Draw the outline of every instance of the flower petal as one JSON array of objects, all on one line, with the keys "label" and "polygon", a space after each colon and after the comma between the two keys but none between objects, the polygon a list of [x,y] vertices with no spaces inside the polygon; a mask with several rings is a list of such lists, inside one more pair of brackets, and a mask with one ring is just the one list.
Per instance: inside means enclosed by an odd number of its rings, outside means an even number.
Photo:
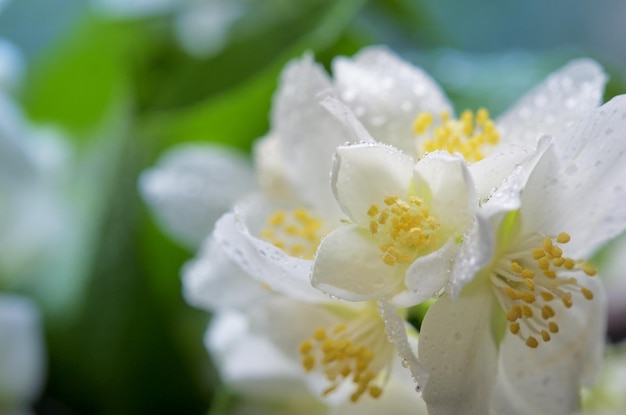
[{"label": "flower petal", "polygon": [[311,282],[313,286],[326,293],[350,301],[361,301],[382,297],[395,289],[403,278],[395,273],[396,269],[384,264],[380,257],[380,250],[377,244],[364,229],[356,225],[345,225],[336,229],[323,239],[318,249],[311,276]]},{"label": "flower petal", "polygon": [[44,358],[43,342],[39,316],[35,306],[31,301],[21,297],[0,294],[0,395],[2,399],[3,408],[18,408],[33,402],[37,397],[42,386],[45,365]]},{"label": "flower petal", "polygon": [[140,178],[139,186],[144,199],[150,206],[162,228],[182,244],[195,250],[210,232],[214,223],[224,212],[228,211],[237,200],[253,189],[254,185],[250,163],[240,154],[222,147],[206,145],[186,145],[177,147],[166,154],[158,163],[156,167],[144,172]]},{"label": "flower petal", "polygon": [[[254,332],[262,335],[268,339],[287,357],[291,360],[299,363],[302,358],[298,348],[303,341],[312,337],[315,330],[320,327],[333,327],[343,322],[327,309],[317,304],[305,304],[284,296],[274,296],[263,303],[253,308],[254,312],[250,312],[250,319]],[[351,303],[347,303],[348,308]]]},{"label": "flower petal", "polygon": [[589,301],[582,298],[577,298],[572,308],[566,310],[563,306],[557,311],[559,332],[553,335],[550,341],[534,349],[529,348],[517,337],[507,333],[501,345],[500,352],[499,373],[494,396],[494,409],[500,413],[513,414],[571,414],[580,408],[580,387],[591,385],[599,368],[602,356],[606,326],[606,303],[600,282],[583,276],[586,286],[591,288],[595,294],[593,300]]},{"label": "flower petal", "polygon": [[243,314],[230,312],[217,314],[212,321],[205,337],[205,343],[216,363],[221,377],[228,386],[248,399],[256,397],[267,399],[271,398],[281,401],[286,397],[295,394],[309,394],[305,386],[304,371],[292,360],[288,358],[265,337],[253,333],[248,320]]},{"label": "flower petal", "polygon": [[586,119],[570,130],[570,137],[554,139],[554,147],[548,149],[532,171],[522,197],[522,215],[524,231],[540,231],[547,235],[556,235],[561,232],[568,232],[572,237],[567,246],[568,255],[580,258],[586,257],[609,239],[618,235],[626,228],[626,206],[623,202],[625,192],[624,179],[626,172],[626,96],[619,96],[595,111]]},{"label": "flower petal", "polygon": [[430,298],[437,295],[446,285],[449,281],[450,269],[455,259],[457,252],[457,245],[453,240],[449,240],[446,244],[439,249],[425,256],[420,257],[412,263],[406,272],[404,281],[407,289],[396,295],[391,300],[395,306],[410,307],[421,303]]},{"label": "flower petal", "polygon": [[344,58],[336,58],[333,62],[333,72],[335,76],[335,85],[339,98],[350,106],[371,134],[379,141],[393,145],[412,155],[416,150],[412,125],[418,113],[423,112],[440,113],[444,111],[450,111],[451,107],[441,89],[426,73],[402,60],[384,47],[372,47],[362,51],[352,59]]},{"label": "flower petal", "polygon": [[494,190],[502,185],[503,181],[525,160],[533,153],[533,149],[528,147],[511,144],[503,144],[498,146],[497,151],[482,160],[470,165],[469,169],[476,185],[476,192],[479,200],[486,200]]},{"label": "flower petal", "polygon": [[276,135],[268,135],[257,141],[254,146],[254,156],[256,171],[256,178],[260,188],[266,195],[274,200],[279,204],[290,205],[297,205],[302,202],[294,192],[284,165],[280,151],[280,143]]},{"label": "flower petal", "polygon": [[260,282],[252,278],[225,254],[221,246],[212,236],[205,241],[199,254],[193,260],[186,263],[182,271],[183,281],[183,293],[188,303],[212,311],[223,309],[236,309],[243,310],[255,302],[271,294],[261,286]]},{"label": "flower petal", "polygon": [[335,156],[335,161],[332,173],[332,185],[335,196],[345,213],[357,223],[369,227],[369,217],[367,213],[372,204],[382,204],[386,197],[394,195],[402,197],[407,193],[412,180],[414,163],[413,159],[395,148],[382,144],[365,143],[338,147]]},{"label": "flower petal", "polygon": [[497,352],[490,325],[494,302],[492,295],[484,286],[468,286],[460,297],[456,301],[446,294],[435,302],[428,311],[422,324],[419,341],[418,356],[420,363],[428,372],[428,379],[423,388],[423,397],[428,407],[428,413],[432,415],[453,415],[462,413],[466,415],[489,413],[491,391],[495,379]]},{"label": "flower petal", "polygon": [[309,302],[326,301],[325,296],[310,285],[309,277],[312,261],[289,256],[284,251],[265,241],[255,237],[251,234],[245,220],[245,212],[240,212],[224,214],[216,223],[214,233],[215,238],[222,248],[232,260],[252,277],[267,284],[272,288],[288,296]]},{"label": "flower petal", "polygon": [[314,62],[312,56],[307,55],[303,59],[291,62],[283,72],[281,79],[281,85],[275,97],[272,112],[272,134],[276,135],[279,141],[280,152],[285,171],[294,191],[308,205],[322,210],[328,206],[334,206],[333,198],[329,186],[329,174],[332,164],[332,155],[336,148],[346,141],[344,130],[338,120],[319,104],[318,94],[331,87],[330,80],[322,67]]},{"label": "flower petal", "polygon": [[498,119],[497,126],[506,142],[530,146],[534,146],[535,142],[540,135],[548,135],[557,136],[587,113],[600,105],[604,88],[607,78],[599,64],[590,59],[579,59],[571,62],[551,75],[543,82],[518,101],[508,112]]},{"label": "flower petal", "polygon": [[[428,154],[420,159],[414,168],[415,184],[418,195],[427,194],[431,195],[432,199],[427,201],[432,212],[438,219],[440,223],[454,232],[464,232],[469,226],[473,217],[474,207],[477,207],[477,201],[475,197],[474,185],[466,163],[462,158],[442,151],[436,151]],[[422,188],[428,188],[426,193]]]}]

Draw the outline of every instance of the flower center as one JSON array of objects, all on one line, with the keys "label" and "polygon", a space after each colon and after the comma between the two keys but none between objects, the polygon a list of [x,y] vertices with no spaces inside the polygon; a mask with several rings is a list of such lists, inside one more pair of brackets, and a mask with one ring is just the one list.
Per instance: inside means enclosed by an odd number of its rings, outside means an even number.
[{"label": "flower center", "polygon": [[495,145],[500,141],[500,136],[486,109],[481,108],[475,114],[470,110],[464,111],[459,119],[452,119],[446,111],[440,115],[440,124],[433,126],[434,118],[432,113],[419,113],[415,120],[413,127],[415,133],[422,139],[421,153],[426,153],[438,150],[444,150],[450,153],[459,153],[469,162],[475,162],[484,159],[484,149]]},{"label": "flower center", "polygon": [[393,352],[392,344],[388,342],[384,330],[384,324],[377,315],[374,317],[368,314],[351,321],[347,324],[343,323],[329,329],[322,327],[316,329],[313,333],[311,338],[303,341],[299,347],[302,367],[309,373],[317,367],[321,369],[330,384],[322,393],[324,397],[335,391],[344,380],[350,380],[355,388],[350,398],[352,402],[357,402],[365,393],[376,399],[381,395],[389,374]]},{"label": "flower center", "polygon": [[375,204],[371,205],[367,213],[370,218],[369,229],[372,235],[378,238],[380,245],[380,258],[386,264],[392,266],[397,263],[408,264],[412,263],[421,251],[433,247],[437,241],[437,236],[436,232],[440,225],[429,212],[428,208],[422,199],[416,196],[410,196],[406,202],[396,196],[387,196],[384,201],[385,207],[380,207]]},{"label": "flower center", "polygon": [[322,221],[314,216],[305,208],[299,208],[292,211],[278,210],[268,217],[267,222],[267,226],[261,232],[261,237],[284,251],[291,256],[307,259],[313,259],[317,248],[324,234],[322,227]]},{"label": "flower center", "polygon": [[597,272],[590,264],[563,256],[563,250],[560,246],[568,243],[571,237],[566,233],[561,233],[555,237],[541,237],[536,235],[528,239],[520,251],[507,255],[499,260],[489,278],[494,285],[496,295],[501,305],[507,312],[506,317],[509,323],[509,331],[518,336],[531,348],[538,347],[540,341],[549,342],[552,336],[560,331],[557,321],[559,312],[564,312],[574,305],[574,294],[579,294],[587,300],[592,300],[594,295],[590,289],[579,285],[577,279],[572,276],[576,271],[582,271],[589,276],[594,276]]}]

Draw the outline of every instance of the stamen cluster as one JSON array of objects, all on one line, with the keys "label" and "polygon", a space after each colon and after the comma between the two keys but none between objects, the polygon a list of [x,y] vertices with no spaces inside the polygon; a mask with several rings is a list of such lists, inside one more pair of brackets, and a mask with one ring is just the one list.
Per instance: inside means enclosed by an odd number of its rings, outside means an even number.
[{"label": "stamen cluster", "polygon": [[371,218],[369,226],[370,233],[380,239],[380,258],[386,264],[392,266],[397,263],[410,264],[417,256],[421,250],[431,247],[437,243],[437,231],[439,224],[429,211],[423,200],[416,196],[410,196],[407,202],[395,196],[388,196],[384,201],[386,207],[382,208],[375,204],[371,205],[367,213]]},{"label": "stamen cluster", "polygon": [[261,231],[261,237],[286,252],[289,256],[300,257],[306,259],[313,259],[317,248],[323,236],[322,221],[313,216],[306,208],[299,208],[290,212],[283,210],[279,210],[273,213],[267,220],[267,227]]},{"label": "stamen cluster", "polygon": [[377,398],[382,394],[383,388],[375,383],[378,373],[381,369],[375,360],[376,354],[375,350],[360,343],[358,334],[349,332],[347,324],[341,324],[328,331],[324,328],[319,328],[314,331],[312,339],[304,340],[300,345],[301,363],[306,372],[311,372],[317,365],[321,366],[326,377],[331,383],[323,392],[324,397],[336,390],[343,380],[351,379],[356,388],[350,398],[353,403],[357,401],[366,393],[373,398]]},{"label": "stamen cluster", "polygon": [[563,249],[556,244],[567,244],[571,237],[566,233],[562,233],[554,238],[546,237],[541,241],[541,245],[530,250],[530,260],[524,257],[516,260],[501,260],[502,264],[491,276],[491,280],[498,289],[496,293],[501,303],[507,311],[506,317],[509,322],[509,332],[519,336],[531,348],[537,348],[540,341],[549,342],[553,334],[559,333],[559,324],[554,320],[558,317],[555,310],[553,301],[559,298],[565,310],[573,306],[573,292],[577,291],[587,300],[593,299],[593,292],[588,288],[579,286],[575,277],[564,278],[560,273],[579,269],[589,276],[594,276],[597,272],[590,264],[563,256]]},{"label": "stamen cluster", "polygon": [[496,145],[500,139],[499,133],[485,108],[481,108],[475,114],[470,110],[464,111],[459,120],[450,118],[449,113],[445,112],[440,115],[440,123],[433,128],[434,118],[431,113],[421,113],[417,116],[413,126],[414,132],[420,136],[429,133],[431,137],[422,143],[422,152],[426,153],[438,150],[448,151],[450,153],[459,153],[469,162],[481,161],[485,156],[484,151],[485,147]]}]

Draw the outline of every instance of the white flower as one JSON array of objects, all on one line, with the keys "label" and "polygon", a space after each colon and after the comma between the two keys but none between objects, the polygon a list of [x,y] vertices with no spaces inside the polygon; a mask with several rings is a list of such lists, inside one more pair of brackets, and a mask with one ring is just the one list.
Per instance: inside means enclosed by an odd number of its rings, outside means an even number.
[{"label": "white flower", "polygon": [[626,97],[621,96],[604,105],[570,128],[554,134],[553,143],[541,142],[535,159],[516,171],[481,207],[476,227],[465,236],[461,253],[450,276],[449,292],[437,300],[427,313],[421,328],[418,355],[420,363],[426,370],[422,384],[424,397],[432,414],[469,413],[484,414],[491,410],[504,414],[571,413],[579,408],[581,387],[592,383],[602,355],[606,325],[606,300],[594,268],[584,261],[603,243],[622,232],[626,226],[626,213],[623,202],[624,152],[623,132],[626,124]]},{"label": "white flower", "polygon": [[359,144],[337,148],[335,167],[332,174],[332,184],[338,203],[350,219],[349,223],[340,226],[323,239],[316,256],[311,278],[313,285],[330,294],[352,301],[385,298],[402,305],[409,306],[418,304],[430,297],[447,283],[447,269],[455,258],[457,243],[472,223],[474,211],[477,205],[469,172],[463,159],[444,152],[431,152],[416,163],[412,158],[393,148],[379,144]]},{"label": "white flower", "polygon": [[[381,352],[386,353],[393,351],[381,349],[371,350],[351,343],[375,334],[367,329],[368,325],[344,327],[345,323],[355,319],[363,322],[366,315],[358,312],[356,308],[346,307],[334,302],[321,307],[301,304],[285,297],[278,297],[247,315],[232,312],[218,314],[207,332],[207,346],[216,360],[217,367],[226,384],[240,395],[247,408],[253,402],[255,407],[269,411],[268,406],[276,413],[291,413],[297,409],[297,413],[326,414],[336,415],[357,413],[374,414],[384,409],[389,414],[425,413],[424,403],[414,389],[415,385],[397,357],[387,364],[387,360],[369,353]],[[338,380],[343,377],[342,372],[358,370],[360,361],[366,368],[362,369],[361,382],[370,386],[377,398],[373,400],[367,388],[357,393],[352,384],[335,383],[329,386],[328,375]],[[371,365],[385,361],[385,372],[371,378]],[[370,337],[371,344],[388,344],[384,336]],[[384,392],[379,396],[376,384],[385,381]],[[375,309],[368,311],[382,324]],[[311,374],[306,374],[301,365],[307,365]],[[313,333],[306,330],[309,326],[318,327]],[[333,354],[334,360],[326,359]]]},{"label": "white flower", "polygon": [[456,119],[451,105],[435,82],[424,72],[404,61],[386,49],[370,46],[351,58],[338,58],[333,61],[334,82],[331,93],[351,109],[375,140],[390,144],[417,158],[430,151],[439,150],[461,153],[469,163],[479,161],[489,154],[493,159],[487,163],[476,162],[470,169],[478,171],[483,178],[476,189],[480,198],[485,197],[529,154],[541,135],[552,135],[569,126],[584,114],[600,105],[606,77],[597,63],[589,59],[574,60],[551,75],[521,98],[507,112],[492,121],[487,110],[465,111]]},{"label": "white flower", "polygon": [[42,333],[37,310],[32,302],[22,297],[0,294],[0,413],[20,413],[28,410],[28,406],[33,403],[40,393],[43,384],[44,370],[44,357]]},{"label": "white flower", "polygon": [[[452,152],[461,151],[461,146],[452,147],[442,144],[440,129],[447,131],[444,136],[450,139],[469,126],[473,136],[481,136],[486,145],[496,134],[500,144],[483,149],[481,144],[473,155],[492,153],[490,159],[473,163],[469,170],[482,180],[475,182],[478,199],[486,198],[517,165],[530,155],[540,134],[549,134],[571,123],[582,113],[599,105],[605,77],[598,65],[590,60],[575,61],[554,74],[523,98],[506,114],[493,123],[485,111],[479,111],[476,117],[462,116],[462,121],[453,120],[450,105],[438,86],[423,72],[402,61],[384,48],[367,48],[352,59],[338,58],[333,62],[334,81],[309,57],[290,63],[284,71],[272,110],[272,132],[257,145],[256,162],[264,197],[239,206],[234,215],[225,217],[216,227],[216,238],[244,252],[249,264],[248,269],[254,268],[260,279],[279,290],[293,280],[306,284],[311,263],[294,258],[299,257],[310,258],[320,238],[339,224],[337,220],[342,218],[329,187],[328,173],[332,167],[332,155],[337,147],[348,141],[378,141],[393,145],[416,158],[424,156],[424,142],[430,142],[429,151],[441,147]],[[263,243],[264,235],[277,231],[268,221],[277,210],[282,209],[287,215],[299,208],[305,208],[310,217],[319,222],[320,231],[305,244],[284,235],[272,241],[277,245],[296,249],[277,249]],[[437,122],[433,119],[444,112],[449,121]],[[468,162],[477,160],[465,151]],[[243,257],[230,249],[233,258]],[[458,141],[463,144],[465,139],[462,133]],[[307,255],[300,253],[303,244]],[[251,251],[242,247],[255,246]]]}]

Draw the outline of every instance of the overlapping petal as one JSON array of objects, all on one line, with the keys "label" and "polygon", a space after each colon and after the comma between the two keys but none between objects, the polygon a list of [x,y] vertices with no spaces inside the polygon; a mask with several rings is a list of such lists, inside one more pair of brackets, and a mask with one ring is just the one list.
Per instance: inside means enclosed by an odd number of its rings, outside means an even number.
[{"label": "overlapping petal", "polygon": [[626,143],[622,133],[626,127],[626,96],[620,96],[607,103],[572,128],[566,136],[555,139],[554,145],[538,163],[529,179],[523,194],[522,211],[525,230],[541,229],[545,234],[569,233],[572,238],[567,251],[574,257],[587,257],[603,243],[621,233],[626,226],[626,206],[623,202],[625,188],[623,179],[626,175]]},{"label": "overlapping petal", "polygon": [[491,390],[496,378],[497,346],[491,331],[491,319],[496,305],[490,291],[478,286],[469,292],[465,292],[456,301],[446,294],[435,302],[428,311],[421,327],[418,354],[419,361],[427,372],[427,381],[422,387],[423,397],[428,407],[429,414],[436,415],[474,414],[479,415],[489,413]]},{"label": "overlapping petal", "polygon": [[439,113],[450,110],[451,106],[439,86],[426,73],[404,61],[384,47],[371,47],[360,52],[351,59],[338,58],[333,61],[333,71],[335,78],[335,87],[339,98],[349,105],[373,137],[381,142],[385,142],[403,150],[408,154],[414,154],[415,148],[412,125],[416,115],[421,112]]},{"label": "overlapping petal", "polygon": [[318,250],[311,276],[311,282],[313,286],[328,294],[350,301],[363,301],[382,297],[394,291],[402,280],[402,275],[397,274],[381,261],[379,246],[367,231],[358,225],[346,225],[339,228],[329,234],[322,242]]},{"label": "overlapping petal", "polygon": [[335,156],[335,161],[332,173],[332,185],[337,201],[348,216],[357,223],[366,227],[370,220],[367,213],[371,205],[375,203],[381,204],[386,197],[393,195],[405,195],[409,190],[413,177],[414,160],[410,157],[392,147],[378,143],[376,144],[367,143],[338,147]]}]

